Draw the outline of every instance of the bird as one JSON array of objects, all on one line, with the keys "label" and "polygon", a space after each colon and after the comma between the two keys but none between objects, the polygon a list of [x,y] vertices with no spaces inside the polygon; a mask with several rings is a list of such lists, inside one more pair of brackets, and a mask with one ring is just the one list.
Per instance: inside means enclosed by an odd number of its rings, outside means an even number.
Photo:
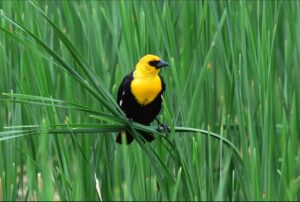
[{"label": "bird", "polygon": [[[139,60],[135,67],[135,70],[130,73],[124,77],[119,87],[117,95],[117,103],[126,116],[128,120],[136,122],[144,125],[149,126],[155,118],[158,122],[160,127],[161,125],[164,129],[170,131],[166,125],[160,123],[158,119],[156,118],[160,111],[164,93],[166,88],[166,86],[162,76],[159,75],[160,70],[165,67],[169,66],[169,64],[155,55],[147,54],[139,59]],[[117,135],[116,142],[120,144],[124,143],[129,144],[134,140],[134,136],[127,131],[122,131]],[[144,141],[151,142],[155,139],[153,135],[143,131],[139,131],[143,138],[141,139]],[[127,142],[122,142],[122,137],[123,133]]]}]

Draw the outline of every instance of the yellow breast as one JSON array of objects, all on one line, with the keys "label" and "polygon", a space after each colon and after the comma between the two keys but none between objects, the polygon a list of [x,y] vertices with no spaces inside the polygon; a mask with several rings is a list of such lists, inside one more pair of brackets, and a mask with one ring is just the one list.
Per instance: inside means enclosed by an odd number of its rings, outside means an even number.
[{"label": "yellow breast", "polygon": [[153,77],[143,78],[134,78],[131,83],[131,90],[134,96],[141,105],[146,105],[152,102],[158,95],[162,89],[162,84],[159,76],[157,75]]}]

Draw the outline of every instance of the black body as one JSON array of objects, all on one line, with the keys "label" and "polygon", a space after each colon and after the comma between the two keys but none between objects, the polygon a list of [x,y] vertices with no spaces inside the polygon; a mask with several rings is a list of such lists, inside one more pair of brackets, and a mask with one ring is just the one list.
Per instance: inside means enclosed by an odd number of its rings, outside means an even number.
[{"label": "black body", "polygon": [[[144,105],[139,104],[134,96],[131,91],[131,82],[133,79],[133,72],[132,72],[124,78],[119,88],[117,100],[118,104],[125,114],[128,119],[139,123],[145,125],[149,125],[154,120],[161,110],[162,96],[164,92],[165,88],[165,84],[161,76],[160,77],[162,84],[162,89],[155,99],[151,103]],[[150,134],[140,131],[139,131],[148,142],[154,141],[154,137]],[[130,144],[133,140],[133,136],[126,131],[126,136],[127,144]],[[116,140],[117,143],[121,143],[121,134],[119,133]]]}]

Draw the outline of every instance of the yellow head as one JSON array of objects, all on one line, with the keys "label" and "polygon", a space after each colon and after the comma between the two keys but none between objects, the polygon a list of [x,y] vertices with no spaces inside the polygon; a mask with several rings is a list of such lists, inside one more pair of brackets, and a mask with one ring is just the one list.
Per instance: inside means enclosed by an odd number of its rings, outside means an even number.
[{"label": "yellow head", "polygon": [[155,76],[159,73],[161,68],[164,67],[168,66],[168,63],[167,63],[159,58],[158,56],[152,55],[146,55],[140,59],[136,66],[135,74],[139,77],[148,77]]}]

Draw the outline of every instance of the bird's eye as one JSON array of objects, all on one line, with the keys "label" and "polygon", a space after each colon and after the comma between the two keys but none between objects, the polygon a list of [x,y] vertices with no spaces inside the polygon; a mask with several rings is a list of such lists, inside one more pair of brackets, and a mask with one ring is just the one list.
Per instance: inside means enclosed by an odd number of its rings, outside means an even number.
[{"label": "bird's eye", "polygon": [[159,62],[160,61],[150,61],[149,64],[150,65],[155,67]]}]

